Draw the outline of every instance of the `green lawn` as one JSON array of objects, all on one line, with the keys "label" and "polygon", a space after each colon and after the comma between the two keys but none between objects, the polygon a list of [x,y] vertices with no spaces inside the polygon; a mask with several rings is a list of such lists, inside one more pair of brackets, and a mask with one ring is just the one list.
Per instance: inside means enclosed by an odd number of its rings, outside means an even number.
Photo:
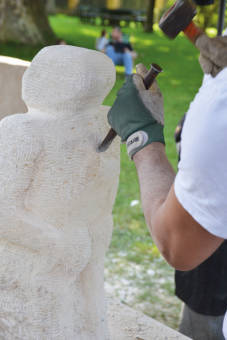
[{"label": "green lawn", "polygon": [[[114,217],[115,227],[111,247],[106,260],[106,285],[109,292],[120,297],[123,302],[133,305],[159,320],[164,322],[173,327],[177,327],[180,304],[174,295],[173,271],[160,256],[156,247],[153,243],[146,228],[141,208],[138,183],[133,162],[129,161],[124,148],[122,145],[120,183],[114,211]],[[198,52],[185,37],[180,36],[174,41],[167,40],[157,28],[154,34],[143,33],[142,28],[130,27],[123,30],[131,36],[131,41],[139,55],[136,62],[142,62],[147,66],[153,62],[160,64],[165,71],[159,77],[159,84],[164,95],[165,109],[165,133],[168,157],[176,169],[177,159],[173,137],[175,127],[180,118],[187,110],[190,102],[200,86],[202,75],[198,62]],[[60,15],[50,18],[51,25],[58,36],[66,40],[70,44],[94,49],[95,40],[99,35],[102,27],[81,24],[77,18]],[[30,60],[39,48],[28,47],[12,44],[0,45],[0,54],[8,55]],[[113,102],[117,91],[121,86],[124,79],[123,68],[119,67],[117,71],[117,80],[114,88],[104,103],[110,106]]]}]

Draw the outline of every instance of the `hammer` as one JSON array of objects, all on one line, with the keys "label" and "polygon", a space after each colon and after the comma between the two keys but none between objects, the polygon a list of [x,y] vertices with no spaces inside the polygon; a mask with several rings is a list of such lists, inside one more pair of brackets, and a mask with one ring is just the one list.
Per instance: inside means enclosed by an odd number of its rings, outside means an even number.
[{"label": "hammer", "polygon": [[[148,90],[152,85],[152,84],[159,73],[162,72],[162,68],[158,65],[153,63],[151,66],[150,70],[147,73],[143,80],[144,82],[145,88]],[[98,152],[105,152],[109,147],[117,135],[117,134],[114,129],[111,128],[103,141],[99,146],[98,148]]]},{"label": "hammer", "polygon": [[196,40],[204,32],[194,24],[192,20],[196,14],[196,8],[193,2],[189,0],[178,0],[168,11],[164,13],[159,23],[159,26],[164,33],[171,39],[174,39],[182,30],[189,39],[194,45]]}]

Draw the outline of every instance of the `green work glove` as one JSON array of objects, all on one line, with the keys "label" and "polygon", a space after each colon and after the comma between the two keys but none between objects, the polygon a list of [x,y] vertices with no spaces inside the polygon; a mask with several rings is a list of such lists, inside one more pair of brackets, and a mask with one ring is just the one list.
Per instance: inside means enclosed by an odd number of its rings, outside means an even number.
[{"label": "green work glove", "polygon": [[163,131],[164,124],[163,113],[163,100],[162,95],[155,80],[154,83],[150,90],[146,90],[143,82],[143,78],[147,71],[145,67],[141,63],[137,68],[137,73],[129,77],[120,90],[117,95],[117,98],[113,106],[108,113],[108,122],[121,138],[122,142],[126,142],[128,153],[131,158],[140,150],[146,146],[154,142],[161,142],[165,145]]}]

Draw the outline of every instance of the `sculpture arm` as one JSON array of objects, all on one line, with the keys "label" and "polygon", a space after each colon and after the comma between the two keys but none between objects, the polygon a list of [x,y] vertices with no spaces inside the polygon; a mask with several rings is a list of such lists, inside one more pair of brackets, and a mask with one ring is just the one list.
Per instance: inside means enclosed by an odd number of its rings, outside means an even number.
[{"label": "sculpture arm", "polygon": [[[27,238],[29,243],[29,239],[39,239],[41,233],[46,237],[57,237],[56,229],[43,221],[40,221],[38,216],[35,216],[33,212],[28,210],[26,206],[26,195],[32,185],[33,180],[37,166],[36,162],[38,159],[42,148],[39,140],[31,130],[29,123],[23,117],[23,115],[15,115],[3,119],[0,124],[0,204],[1,208],[0,219],[0,237],[6,238],[9,241],[25,244]],[[23,228],[23,232],[10,226],[19,225]]]}]

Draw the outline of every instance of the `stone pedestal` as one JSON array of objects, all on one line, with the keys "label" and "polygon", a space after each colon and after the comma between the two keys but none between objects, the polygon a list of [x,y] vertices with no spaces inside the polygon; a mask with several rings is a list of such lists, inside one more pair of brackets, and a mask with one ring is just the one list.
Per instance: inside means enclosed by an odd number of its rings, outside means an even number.
[{"label": "stone pedestal", "polygon": [[137,311],[110,298],[108,301],[108,320],[110,335],[110,340],[176,340],[189,340],[189,338],[183,335],[160,323],[138,311]]}]

